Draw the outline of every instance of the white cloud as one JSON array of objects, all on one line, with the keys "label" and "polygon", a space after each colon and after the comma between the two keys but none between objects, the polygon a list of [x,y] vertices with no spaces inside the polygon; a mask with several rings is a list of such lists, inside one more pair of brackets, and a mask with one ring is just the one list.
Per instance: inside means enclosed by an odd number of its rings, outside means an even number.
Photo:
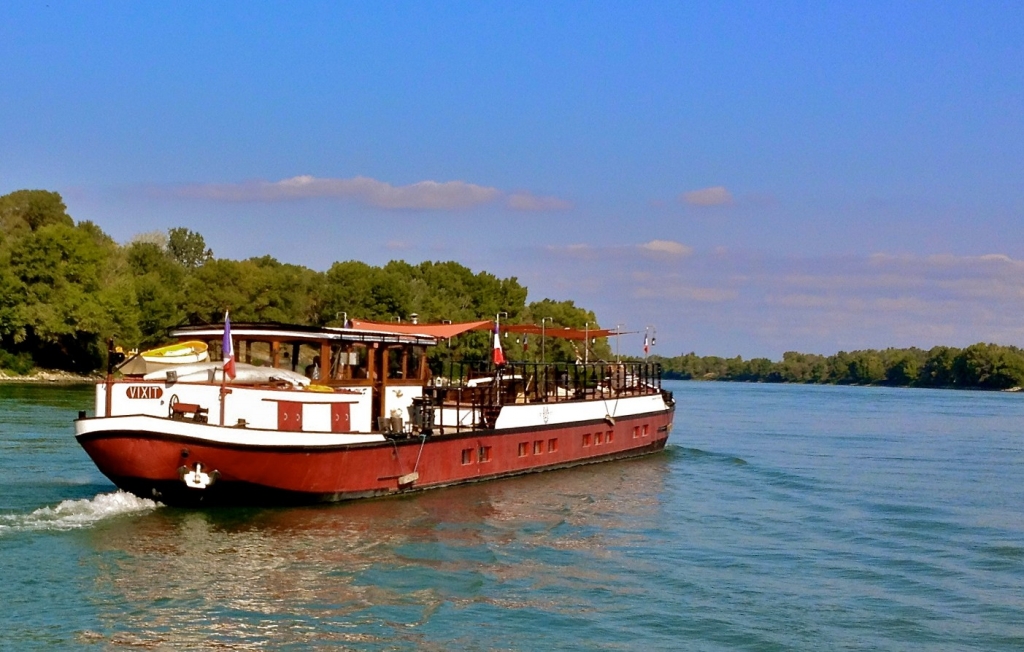
[{"label": "white cloud", "polygon": [[656,239],[638,246],[643,249],[654,252],[679,256],[686,256],[693,253],[693,248],[689,246],[673,241],[667,240],[660,240]]},{"label": "white cloud", "polygon": [[680,198],[684,203],[699,206],[712,206],[725,205],[733,203],[733,197],[724,186],[715,186],[691,191],[683,193]]},{"label": "white cloud", "polygon": [[[664,327],[663,344],[675,348],[670,354],[692,350],[706,354],[779,356],[786,350],[825,353],[863,348],[948,345],[963,346],[983,340],[1022,346],[1024,336],[1024,262],[999,254],[972,256],[880,254],[874,256],[780,257],[729,251],[694,253],[684,256],[635,254],[648,245],[627,247],[593,247],[566,266],[564,246],[543,265],[548,271],[532,284],[542,288],[560,274],[581,305],[594,306],[603,321],[628,321],[632,317]],[[587,279],[593,288],[581,286],[579,279]]]},{"label": "white cloud", "polygon": [[305,175],[274,182],[260,181],[235,184],[210,184],[190,186],[181,189],[179,194],[190,197],[227,201],[279,201],[312,198],[332,198],[356,200],[371,206],[392,209],[452,209],[467,208],[491,202],[499,197],[500,191],[495,188],[481,186],[460,181],[439,182],[425,181],[403,186],[394,186],[385,182],[362,176],[346,179],[319,178]]},{"label": "white cloud", "polygon": [[177,189],[175,194],[185,197],[221,201],[244,202],[270,202],[320,198],[329,198],[356,201],[372,207],[397,210],[450,210],[467,209],[495,203],[504,198],[507,206],[515,210],[528,211],[548,211],[571,209],[571,203],[553,196],[537,196],[525,191],[508,194],[494,187],[477,185],[463,181],[440,182],[429,180],[401,186],[362,176],[350,178],[318,178],[308,174],[272,182],[263,180],[238,183],[189,185]]}]

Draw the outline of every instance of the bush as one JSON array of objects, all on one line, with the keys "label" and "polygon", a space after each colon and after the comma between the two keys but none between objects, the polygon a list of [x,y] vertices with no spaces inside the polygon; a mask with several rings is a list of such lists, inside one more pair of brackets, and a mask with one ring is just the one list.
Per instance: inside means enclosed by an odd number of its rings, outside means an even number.
[{"label": "bush", "polygon": [[0,368],[11,372],[17,375],[27,375],[32,372],[35,366],[31,355],[25,352],[14,354],[8,352],[4,350],[0,349]]}]

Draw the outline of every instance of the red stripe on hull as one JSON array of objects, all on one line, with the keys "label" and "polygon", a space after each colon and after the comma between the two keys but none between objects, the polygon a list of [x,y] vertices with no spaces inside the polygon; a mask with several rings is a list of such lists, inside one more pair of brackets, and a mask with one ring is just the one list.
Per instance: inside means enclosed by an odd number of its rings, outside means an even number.
[{"label": "red stripe on hull", "polygon": [[[80,437],[80,442],[101,471],[119,487],[143,497],[155,497],[169,504],[262,502],[321,502],[393,494],[636,456],[658,451],[664,448],[674,415],[672,410],[618,419],[614,426],[603,421],[507,431],[492,431],[399,440],[324,449],[314,447],[262,448],[212,443],[189,438],[142,432],[106,432]],[[199,463],[206,472],[218,471],[218,480],[206,489],[189,489],[180,478],[179,468],[194,469]],[[416,471],[418,479],[402,486],[400,479]]]}]

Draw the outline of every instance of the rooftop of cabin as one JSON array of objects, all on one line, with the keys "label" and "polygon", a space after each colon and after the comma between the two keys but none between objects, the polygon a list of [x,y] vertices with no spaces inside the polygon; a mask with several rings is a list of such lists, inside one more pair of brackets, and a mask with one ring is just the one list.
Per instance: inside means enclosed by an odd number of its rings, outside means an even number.
[{"label": "rooftop of cabin", "polygon": [[[421,345],[428,346],[437,344],[437,338],[431,335],[394,331],[375,330],[322,326],[314,326],[274,323],[252,323],[240,322],[231,324],[231,334],[233,338],[252,341],[279,342],[342,342]],[[183,326],[172,330],[170,336],[180,341],[219,338],[223,336],[224,328],[223,324],[208,324],[204,325]]]}]

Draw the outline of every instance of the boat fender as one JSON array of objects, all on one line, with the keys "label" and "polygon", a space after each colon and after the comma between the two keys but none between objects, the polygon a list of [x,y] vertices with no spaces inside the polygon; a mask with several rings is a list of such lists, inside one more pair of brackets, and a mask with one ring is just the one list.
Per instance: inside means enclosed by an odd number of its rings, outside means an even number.
[{"label": "boat fender", "polygon": [[616,422],[614,417],[609,414],[607,414],[604,418],[607,423],[612,426],[614,426]]}]

